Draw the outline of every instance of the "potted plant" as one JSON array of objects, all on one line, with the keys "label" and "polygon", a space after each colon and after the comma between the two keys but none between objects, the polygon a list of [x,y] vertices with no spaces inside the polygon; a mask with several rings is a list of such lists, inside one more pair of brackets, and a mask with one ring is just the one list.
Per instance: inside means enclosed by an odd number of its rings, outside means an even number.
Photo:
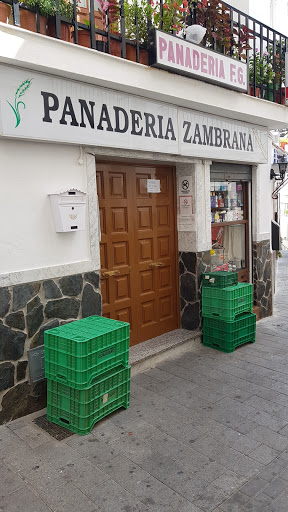
[{"label": "potted plant", "polygon": [[259,50],[256,48],[254,56],[249,57],[249,80],[250,84],[254,84],[254,78],[255,76],[256,88],[256,96],[257,94],[257,88],[260,92],[260,87],[264,88],[264,95],[267,97],[265,98],[273,101],[273,92],[271,86],[275,77],[275,73],[273,69],[272,63],[270,61],[270,57],[267,51],[263,52],[261,57]]},{"label": "potted plant", "polygon": [[[73,4],[68,0],[59,0],[59,13],[60,17],[65,19],[61,19],[61,39],[68,42],[72,42],[71,31],[71,23],[74,17],[74,13]],[[48,35],[52,37],[56,37],[56,22],[55,15],[48,18]],[[76,4],[76,9],[78,5],[78,2],[74,0]],[[56,15],[56,10],[55,13]]]},{"label": "potted plant", "polygon": [[203,43],[204,46],[210,46],[215,50],[221,53],[232,56],[238,59],[247,60],[247,51],[252,49],[248,41],[255,38],[253,31],[243,24],[239,28],[233,27],[233,20],[231,20],[230,11],[226,4],[218,0],[191,0],[192,10],[196,19],[198,24],[206,29],[206,32]]},{"label": "potted plant", "polygon": [[[88,28],[89,26],[89,30],[83,29],[82,28],[78,29],[78,44],[85,47],[90,48],[91,48],[90,24],[90,21],[86,19],[83,19],[84,23]],[[99,51],[105,52],[106,51],[106,47],[105,43],[102,39],[102,37],[97,34],[96,35],[96,49]],[[101,17],[97,19],[95,14],[95,20],[100,21],[100,26],[95,24],[95,29],[98,29],[103,30],[103,26],[102,24]]]},{"label": "potted plant", "polygon": [[[99,7],[98,10],[94,11],[95,28],[104,32],[111,32],[119,35],[118,28],[120,13],[120,9],[118,0],[98,0],[97,3]],[[78,44],[91,48],[90,34],[90,30],[86,30],[81,28],[78,31]],[[112,39],[110,42],[110,53],[114,55],[121,56],[121,44],[119,39],[120,51],[117,44],[115,44],[116,48],[114,48],[114,42],[117,43],[119,42]],[[106,47],[103,37],[108,37],[105,35],[101,36],[97,34],[96,49],[101,51],[105,51]],[[83,20],[86,26],[90,27],[90,19],[85,19]],[[113,53],[113,48],[117,52]]]},{"label": "potted plant", "polygon": [[269,45],[268,53],[269,53],[270,60],[273,64],[273,67],[275,72],[275,76],[274,80],[275,88],[277,92],[276,97],[276,101],[285,105],[285,54],[286,50],[285,45],[285,41],[282,41],[282,44],[280,46],[280,41],[276,41],[275,48],[274,50],[274,45]]},{"label": "potted plant", "polygon": [[[126,58],[129,60],[136,61],[136,43],[147,48],[148,42],[148,23],[152,16],[153,12],[152,6],[145,0],[140,0],[139,3],[135,0],[131,3],[125,0],[124,4],[125,22],[125,34],[129,42],[126,41]],[[148,65],[149,63],[148,50],[144,48],[139,48],[139,62]]]},{"label": "potted plant", "polygon": [[9,22],[9,19],[11,11],[11,7],[10,5],[0,1],[0,22],[7,23]]},{"label": "potted plant", "polygon": [[188,0],[167,0],[163,2],[163,8],[161,13],[161,4],[157,1],[151,3],[153,10],[153,25],[157,28],[164,31],[164,32],[177,34],[185,28],[187,24],[186,21],[186,17],[189,13]]},{"label": "potted plant", "polygon": [[[33,32],[37,32],[36,17],[36,11],[38,10],[40,17],[40,33],[46,35],[46,30],[47,20],[48,16],[54,16],[56,9],[56,5],[54,0],[23,0],[20,4],[20,27]],[[34,11],[26,9],[21,8],[21,6],[25,6]]]}]

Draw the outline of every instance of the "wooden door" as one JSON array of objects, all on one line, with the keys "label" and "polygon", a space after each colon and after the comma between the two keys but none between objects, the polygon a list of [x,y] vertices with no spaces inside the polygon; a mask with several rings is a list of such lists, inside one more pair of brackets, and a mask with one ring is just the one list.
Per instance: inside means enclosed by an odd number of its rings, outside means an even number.
[{"label": "wooden door", "polygon": [[[101,232],[101,283],[103,303],[103,315],[130,323],[130,333],[131,345],[159,335],[177,328],[179,315],[178,308],[177,245],[176,239],[174,185],[173,169],[167,167],[133,166],[111,163],[97,163],[97,179]],[[160,180],[160,193],[147,193],[147,178]]]}]

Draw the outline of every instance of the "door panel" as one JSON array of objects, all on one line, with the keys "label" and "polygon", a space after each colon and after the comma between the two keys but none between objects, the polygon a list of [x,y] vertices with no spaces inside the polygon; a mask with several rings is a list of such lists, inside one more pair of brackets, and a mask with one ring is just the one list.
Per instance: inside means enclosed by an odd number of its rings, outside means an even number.
[{"label": "door panel", "polygon": [[[171,168],[139,167],[110,163],[97,164],[97,181],[99,202],[101,233],[101,263],[102,277],[101,282],[103,301],[103,315],[130,323],[131,330],[130,335],[131,345],[159,335],[178,327],[177,272],[176,251],[175,206],[173,183],[173,172]],[[157,194],[147,193],[147,179],[160,179],[161,192]]]}]

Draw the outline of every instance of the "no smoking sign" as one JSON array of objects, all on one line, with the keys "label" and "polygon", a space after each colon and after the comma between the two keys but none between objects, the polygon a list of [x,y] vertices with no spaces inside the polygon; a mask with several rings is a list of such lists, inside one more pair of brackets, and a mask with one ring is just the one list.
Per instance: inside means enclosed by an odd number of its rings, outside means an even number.
[{"label": "no smoking sign", "polygon": [[189,216],[193,214],[192,200],[192,196],[179,196],[179,211],[180,215],[185,216]]}]

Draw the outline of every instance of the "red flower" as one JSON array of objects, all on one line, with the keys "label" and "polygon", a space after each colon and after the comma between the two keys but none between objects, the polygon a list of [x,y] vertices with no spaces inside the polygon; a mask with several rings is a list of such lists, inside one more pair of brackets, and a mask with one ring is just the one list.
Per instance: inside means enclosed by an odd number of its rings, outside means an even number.
[{"label": "red flower", "polygon": [[169,9],[169,8],[167,4],[163,4],[163,8],[168,9]]}]

